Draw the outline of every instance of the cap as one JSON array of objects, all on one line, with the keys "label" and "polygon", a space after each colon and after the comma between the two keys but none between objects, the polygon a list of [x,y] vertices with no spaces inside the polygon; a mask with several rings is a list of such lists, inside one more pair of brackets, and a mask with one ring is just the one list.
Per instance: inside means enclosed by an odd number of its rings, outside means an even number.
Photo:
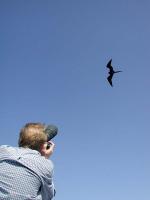
[{"label": "cap", "polygon": [[47,125],[46,124],[45,129],[44,131],[47,136],[47,141],[49,141],[56,136],[58,132],[58,128],[54,125]]}]

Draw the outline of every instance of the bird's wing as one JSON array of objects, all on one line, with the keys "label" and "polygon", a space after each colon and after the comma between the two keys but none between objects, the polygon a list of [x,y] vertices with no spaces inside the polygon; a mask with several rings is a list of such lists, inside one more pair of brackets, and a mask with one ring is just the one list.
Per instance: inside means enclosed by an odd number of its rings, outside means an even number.
[{"label": "bird's wing", "polygon": [[107,77],[107,79],[111,86],[113,86],[112,83],[112,79],[113,75],[111,75]]},{"label": "bird's wing", "polygon": [[112,59],[109,59],[111,60],[107,63],[106,67],[108,68],[113,67],[111,65]]},{"label": "bird's wing", "polygon": [[112,60],[111,58],[110,60],[107,64],[106,67],[110,69],[111,70],[113,70],[113,68],[111,64]]}]

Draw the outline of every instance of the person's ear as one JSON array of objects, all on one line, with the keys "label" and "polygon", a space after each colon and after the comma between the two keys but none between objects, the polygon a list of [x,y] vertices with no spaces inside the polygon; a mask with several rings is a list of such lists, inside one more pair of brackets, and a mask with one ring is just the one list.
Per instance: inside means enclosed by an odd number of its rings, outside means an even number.
[{"label": "person's ear", "polygon": [[45,151],[45,144],[41,144],[40,147],[40,151],[41,155],[44,155]]}]

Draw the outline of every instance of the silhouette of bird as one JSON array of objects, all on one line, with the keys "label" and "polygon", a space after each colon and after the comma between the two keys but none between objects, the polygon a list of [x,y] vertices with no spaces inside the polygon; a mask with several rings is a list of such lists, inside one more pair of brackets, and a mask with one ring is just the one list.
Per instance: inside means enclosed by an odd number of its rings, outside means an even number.
[{"label": "silhouette of bird", "polygon": [[108,62],[106,67],[109,68],[109,73],[108,71],[109,75],[107,78],[108,81],[111,86],[113,87],[112,80],[114,74],[116,73],[123,72],[121,71],[114,71],[114,70],[111,64],[112,60],[111,58],[109,62]]}]

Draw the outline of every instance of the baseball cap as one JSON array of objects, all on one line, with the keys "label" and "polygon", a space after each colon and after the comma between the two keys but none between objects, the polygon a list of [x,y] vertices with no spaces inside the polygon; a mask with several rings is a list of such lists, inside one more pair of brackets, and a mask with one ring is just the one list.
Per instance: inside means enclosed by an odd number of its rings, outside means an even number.
[{"label": "baseball cap", "polygon": [[47,136],[47,141],[49,141],[56,136],[58,132],[58,128],[54,125],[47,125],[46,124],[45,129],[44,131]]}]

